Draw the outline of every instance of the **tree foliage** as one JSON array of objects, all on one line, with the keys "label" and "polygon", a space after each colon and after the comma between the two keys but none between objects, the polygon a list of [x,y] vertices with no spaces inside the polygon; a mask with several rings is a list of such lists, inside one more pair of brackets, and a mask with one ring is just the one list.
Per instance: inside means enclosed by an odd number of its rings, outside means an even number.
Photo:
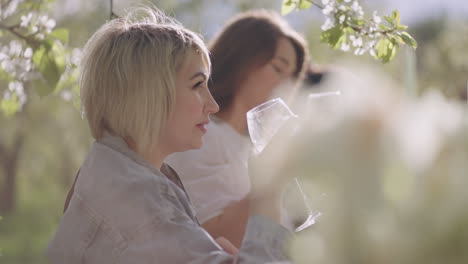
[{"label": "tree foliage", "polygon": [[69,34],[68,30],[63,28],[56,28],[56,21],[48,16],[47,13],[53,1],[0,0],[0,37],[2,41],[0,48],[0,83],[5,84],[0,87],[0,111],[7,116],[11,116],[22,109],[27,100],[30,89],[34,89],[37,94],[44,96],[54,92],[58,92],[65,88],[75,88],[72,81],[77,78],[75,72],[77,50],[70,49],[67,45]]},{"label": "tree foliage", "polygon": [[283,0],[282,7],[282,14],[285,15],[297,9],[302,10],[315,6],[321,9],[325,17],[325,21],[321,28],[322,32],[320,37],[322,42],[326,43],[334,49],[340,49],[343,51],[350,51],[353,47],[355,55],[362,55],[368,52],[372,57],[385,63],[390,62],[394,57],[400,45],[407,45],[414,48],[417,48],[417,43],[413,37],[406,31],[407,26],[400,23],[400,15],[398,10],[393,11],[391,15],[381,17],[377,15],[377,11],[373,12],[372,18],[366,18],[363,9],[357,0],[322,0],[320,4],[310,0]]}]

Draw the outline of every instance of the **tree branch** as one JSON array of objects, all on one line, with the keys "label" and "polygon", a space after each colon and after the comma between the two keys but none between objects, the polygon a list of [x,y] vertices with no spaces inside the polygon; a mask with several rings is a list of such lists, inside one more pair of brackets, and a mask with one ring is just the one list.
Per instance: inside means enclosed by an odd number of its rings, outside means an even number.
[{"label": "tree branch", "polygon": [[7,156],[6,151],[7,153],[6,148],[0,141],[0,163],[2,163],[6,162]]},{"label": "tree branch", "polygon": [[110,15],[109,19],[112,20],[113,18],[114,13],[113,12],[113,0],[110,0]]},{"label": "tree branch", "polygon": [[8,26],[1,24],[0,25],[0,29],[3,29],[15,35],[15,36],[28,42],[31,41],[28,37],[21,34],[15,30],[18,26],[16,25],[12,26]]},{"label": "tree branch", "polygon": [[35,48],[39,46],[41,42],[33,37],[36,34],[28,35],[24,35],[17,31],[16,29],[20,27],[19,25],[8,26],[0,23],[0,29],[2,29],[8,32],[9,32],[18,38],[23,40],[27,43],[32,47]]}]

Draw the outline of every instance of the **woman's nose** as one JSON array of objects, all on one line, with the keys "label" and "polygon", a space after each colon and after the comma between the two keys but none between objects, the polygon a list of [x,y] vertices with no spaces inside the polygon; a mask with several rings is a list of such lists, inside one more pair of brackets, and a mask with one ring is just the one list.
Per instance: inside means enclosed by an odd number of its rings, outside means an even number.
[{"label": "woman's nose", "polygon": [[215,100],[214,99],[210,92],[208,90],[207,95],[207,99],[205,103],[205,107],[207,112],[210,114],[211,114],[215,113],[219,111],[219,106]]}]

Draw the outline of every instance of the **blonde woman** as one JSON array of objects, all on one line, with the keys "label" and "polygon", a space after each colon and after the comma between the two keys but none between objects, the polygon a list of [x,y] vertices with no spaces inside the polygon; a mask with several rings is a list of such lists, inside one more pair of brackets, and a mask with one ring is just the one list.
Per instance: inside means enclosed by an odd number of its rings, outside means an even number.
[{"label": "blonde woman", "polygon": [[214,239],[198,223],[178,175],[162,161],[171,153],[200,148],[210,120],[209,116],[219,110],[206,85],[210,75],[210,61],[207,50],[201,38],[174,21],[155,11],[143,9],[143,13],[135,11],[127,17],[110,21],[100,28],[87,43],[82,61],[80,83],[82,106],[92,134],[95,140],[82,166],[70,196],[70,201],[47,251],[50,262],[54,264],[93,263],[260,263],[285,260],[283,246],[289,232],[278,224],[278,207],[260,194],[254,200],[245,243],[237,258],[227,252],[233,249],[227,241],[221,238]]},{"label": "blonde woman", "polygon": [[210,89],[221,110],[213,117],[213,121],[208,126],[209,130],[204,137],[205,143],[200,149],[170,155],[166,161],[170,165],[178,172],[194,204],[199,220],[209,233],[216,237],[223,236],[239,248],[242,243],[249,214],[248,196],[251,186],[247,163],[252,146],[248,133],[246,117],[247,111],[268,100],[279,86],[285,82],[292,84],[288,88],[293,89],[294,85],[301,77],[307,57],[307,49],[304,39],[288,25],[280,15],[272,11],[262,10],[253,10],[235,16],[223,29],[210,45],[210,50],[213,66]]}]

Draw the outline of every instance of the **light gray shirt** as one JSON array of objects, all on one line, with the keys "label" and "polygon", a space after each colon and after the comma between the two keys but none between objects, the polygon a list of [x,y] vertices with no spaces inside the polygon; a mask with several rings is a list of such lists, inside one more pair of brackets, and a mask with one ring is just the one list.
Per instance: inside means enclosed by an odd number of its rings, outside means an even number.
[{"label": "light gray shirt", "polygon": [[[80,174],[75,186],[74,194],[53,239],[50,243],[47,254],[52,264],[94,263],[98,264],[115,263],[204,263],[233,263],[234,257],[223,250],[214,240],[197,222],[186,193],[160,171],[131,151],[121,138],[107,136],[101,140],[94,143],[81,169]],[[264,263],[288,260],[283,250],[290,232],[281,226],[260,216],[249,218],[246,235],[239,253],[237,263]]]}]

